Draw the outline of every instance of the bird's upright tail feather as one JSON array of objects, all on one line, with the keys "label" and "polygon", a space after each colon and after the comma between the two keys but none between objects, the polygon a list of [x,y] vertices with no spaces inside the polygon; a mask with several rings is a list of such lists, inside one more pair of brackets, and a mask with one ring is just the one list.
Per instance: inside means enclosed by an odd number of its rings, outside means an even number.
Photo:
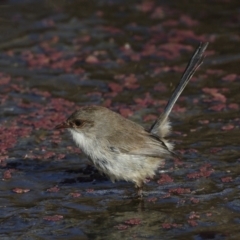
[{"label": "bird's upright tail feather", "polygon": [[166,106],[164,111],[151,127],[150,132],[161,137],[164,137],[169,134],[169,133],[171,129],[170,123],[168,120],[169,115],[174,105],[182,92],[197,69],[202,63],[204,58],[204,53],[208,45],[208,43],[201,43],[194,53],[187,66],[178,85],[177,86],[174,91]]}]

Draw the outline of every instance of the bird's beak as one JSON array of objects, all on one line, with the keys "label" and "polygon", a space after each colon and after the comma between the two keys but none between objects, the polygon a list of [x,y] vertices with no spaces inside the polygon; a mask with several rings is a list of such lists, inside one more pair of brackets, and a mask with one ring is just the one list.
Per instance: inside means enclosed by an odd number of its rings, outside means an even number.
[{"label": "bird's beak", "polygon": [[62,123],[58,125],[53,129],[62,129],[69,128],[70,127],[68,123],[66,122],[62,122]]}]

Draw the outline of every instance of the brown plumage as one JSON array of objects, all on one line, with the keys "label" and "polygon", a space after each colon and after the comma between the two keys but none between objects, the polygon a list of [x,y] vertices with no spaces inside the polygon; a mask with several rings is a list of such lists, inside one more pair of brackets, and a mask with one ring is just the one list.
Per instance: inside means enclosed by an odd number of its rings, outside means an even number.
[{"label": "brown plumage", "polygon": [[142,188],[144,180],[149,177],[152,178],[162,161],[170,156],[174,146],[165,138],[170,132],[171,128],[168,118],[171,111],[175,103],[196,70],[201,65],[203,58],[203,54],[209,43],[201,44],[200,45],[191,59],[177,87],[171,97],[164,111],[148,131],[141,126],[104,107],[96,106],[92,106],[84,107],[74,113],[63,123],[55,128],[66,128],[70,131],[75,142],[81,149],[91,160],[97,169],[101,172],[105,173],[112,181],[119,180],[126,180],[134,183],[138,190],[138,194],[142,197]]}]

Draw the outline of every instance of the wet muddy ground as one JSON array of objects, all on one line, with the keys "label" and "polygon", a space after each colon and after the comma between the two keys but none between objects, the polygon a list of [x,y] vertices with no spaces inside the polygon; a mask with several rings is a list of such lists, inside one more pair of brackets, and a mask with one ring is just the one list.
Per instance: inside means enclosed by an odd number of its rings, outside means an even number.
[{"label": "wet muddy ground", "polygon": [[[238,1],[218,0],[190,1],[126,1],[122,0],[74,1],[27,1],[0,1],[0,98],[1,102],[0,121],[0,162],[1,166],[0,197],[0,239],[7,239],[222,239],[240,239],[240,205],[240,176],[239,130],[240,122],[239,106],[240,72],[240,37],[239,33],[240,9]],[[122,182],[112,183],[89,165],[89,161],[74,145],[69,135],[63,131],[54,131],[53,128],[79,107],[94,104],[108,107],[145,126],[150,126],[163,109],[198,42],[210,41],[205,62],[190,82],[177,103],[171,116],[173,124],[172,140],[179,158],[168,159],[155,178],[148,181],[144,190],[145,196],[143,202],[134,198],[135,189],[131,183]]]}]

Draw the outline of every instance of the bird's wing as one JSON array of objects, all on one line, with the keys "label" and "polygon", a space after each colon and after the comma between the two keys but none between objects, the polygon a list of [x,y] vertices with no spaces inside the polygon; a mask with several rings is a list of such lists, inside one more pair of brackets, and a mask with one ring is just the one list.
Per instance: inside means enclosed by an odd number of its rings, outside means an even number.
[{"label": "bird's wing", "polygon": [[112,146],[109,147],[110,150],[116,153],[123,154],[133,155],[137,155],[149,157],[163,158],[171,156],[171,152],[167,147],[163,141],[156,136],[148,132],[143,132],[141,136],[138,136],[137,140],[133,141],[129,145],[127,142],[121,141],[121,144],[114,144],[114,147]]}]

